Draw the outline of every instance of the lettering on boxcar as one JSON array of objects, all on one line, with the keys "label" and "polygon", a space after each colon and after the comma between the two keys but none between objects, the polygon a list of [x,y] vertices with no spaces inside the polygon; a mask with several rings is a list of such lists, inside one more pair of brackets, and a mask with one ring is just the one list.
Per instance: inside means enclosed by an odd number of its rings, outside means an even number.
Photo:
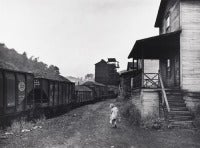
[{"label": "lettering on boxcar", "polygon": [[22,80],[20,83],[19,81],[18,87],[19,91],[23,92],[24,90],[25,92],[25,84]]}]

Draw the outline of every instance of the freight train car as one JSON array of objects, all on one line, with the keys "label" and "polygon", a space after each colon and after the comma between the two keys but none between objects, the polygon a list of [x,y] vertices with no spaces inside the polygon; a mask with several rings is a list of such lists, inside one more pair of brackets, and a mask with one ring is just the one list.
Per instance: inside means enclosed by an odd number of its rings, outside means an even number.
[{"label": "freight train car", "polygon": [[31,73],[16,71],[12,70],[0,69],[0,125],[7,124],[7,121],[10,121],[16,117],[31,115],[31,117],[37,117],[44,114],[49,117],[63,113],[73,108],[82,104],[87,104],[93,102],[99,101],[103,99],[109,98],[110,96],[108,92],[108,87],[102,84],[95,82],[89,81],[80,86],[76,86],[76,92],[75,89],[75,84],[71,82],[67,79],[59,75],[54,78],[45,78]]},{"label": "freight train car", "polygon": [[29,111],[33,109],[34,105],[34,98],[33,87],[34,77],[32,73],[23,72],[11,70],[8,70],[0,68],[0,124],[3,124],[11,119],[29,112]]},{"label": "freight train car", "polygon": [[94,101],[93,91],[89,88],[85,86],[80,85],[76,85],[78,86],[75,86],[75,90],[76,102],[78,104],[84,104]]},{"label": "freight train car", "polygon": [[59,79],[55,80],[56,79],[49,79],[38,77],[34,79],[34,87],[35,101],[36,107],[41,109],[41,108],[47,113],[52,114],[69,110],[71,107],[75,102],[75,84],[71,82],[63,77],[60,76]]},{"label": "freight train car", "polygon": [[95,101],[99,101],[103,99],[106,99],[108,96],[108,90],[107,86],[106,86],[103,84],[91,81],[88,81],[82,84],[82,85],[87,87],[91,89],[93,92],[94,99]]}]

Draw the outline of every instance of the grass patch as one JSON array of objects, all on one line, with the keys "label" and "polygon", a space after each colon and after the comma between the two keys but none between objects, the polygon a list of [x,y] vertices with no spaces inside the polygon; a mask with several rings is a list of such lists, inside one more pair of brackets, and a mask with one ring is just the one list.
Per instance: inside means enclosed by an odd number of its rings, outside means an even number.
[{"label": "grass patch", "polygon": [[25,120],[25,118],[20,119],[16,120],[13,121],[10,127],[8,127],[6,131],[10,133],[17,134],[23,132],[30,131],[34,129],[34,127],[40,125],[40,126],[44,125],[45,120],[46,120],[44,116],[41,118],[33,121],[29,121]]},{"label": "grass patch", "polygon": [[19,133],[24,129],[31,129],[34,125],[34,123],[32,122],[27,122],[26,120],[22,119],[20,120],[14,120],[11,125],[11,126],[7,128],[7,131],[11,133],[15,133],[13,134]]},{"label": "grass patch", "polygon": [[168,126],[165,126],[168,124],[165,124],[165,120],[160,118],[156,118],[152,115],[153,116],[149,116],[145,118],[142,120],[142,125],[141,123],[142,127],[146,128],[150,128],[155,129],[157,130]]},{"label": "grass patch", "polygon": [[160,129],[163,128],[167,127],[167,123],[165,122],[164,118],[156,118],[155,115],[152,115],[147,117],[143,119],[142,119],[140,110],[139,110],[137,106],[132,103],[131,99],[127,100],[119,99],[117,101],[120,105],[120,110],[122,117],[124,117],[130,124],[131,125],[138,126],[144,128]]},{"label": "grass patch", "polygon": [[121,113],[124,118],[126,118],[131,125],[140,126],[141,122],[141,116],[140,112],[134,104],[133,105],[131,101],[124,101],[121,106]]}]

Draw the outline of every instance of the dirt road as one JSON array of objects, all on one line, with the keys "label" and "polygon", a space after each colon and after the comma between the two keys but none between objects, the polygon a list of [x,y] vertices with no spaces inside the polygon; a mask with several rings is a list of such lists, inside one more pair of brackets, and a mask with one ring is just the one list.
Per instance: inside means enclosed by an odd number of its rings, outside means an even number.
[{"label": "dirt road", "polygon": [[106,101],[97,103],[85,106],[75,109],[64,115],[51,119],[45,121],[41,129],[37,129],[29,132],[22,133],[18,135],[11,135],[8,139],[3,141],[0,147],[19,148],[25,147],[46,148],[200,148],[200,132],[194,130],[182,129],[158,131],[154,130],[150,130],[142,129],[135,127],[130,127],[128,123],[124,119],[119,123],[119,127],[116,129],[111,128],[109,124],[109,105],[111,102],[115,102],[115,100],[108,100]]}]

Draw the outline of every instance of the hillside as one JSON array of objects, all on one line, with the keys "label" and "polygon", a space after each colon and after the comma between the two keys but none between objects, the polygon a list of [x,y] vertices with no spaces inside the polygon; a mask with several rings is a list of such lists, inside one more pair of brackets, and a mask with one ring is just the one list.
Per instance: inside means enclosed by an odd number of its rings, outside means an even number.
[{"label": "hillside", "polygon": [[0,68],[4,68],[7,69],[34,73],[35,76],[38,77],[47,78],[57,80],[64,80],[60,77],[59,68],[56,66],[52,65],[48,66],[47,64],[37,60],[39,59],[37,58],[32,58],[34,57],[28,58],[26,53],[20,54],[14,49],[10,49],[5,46],[6,45],[1,43],[0,46]]}]

